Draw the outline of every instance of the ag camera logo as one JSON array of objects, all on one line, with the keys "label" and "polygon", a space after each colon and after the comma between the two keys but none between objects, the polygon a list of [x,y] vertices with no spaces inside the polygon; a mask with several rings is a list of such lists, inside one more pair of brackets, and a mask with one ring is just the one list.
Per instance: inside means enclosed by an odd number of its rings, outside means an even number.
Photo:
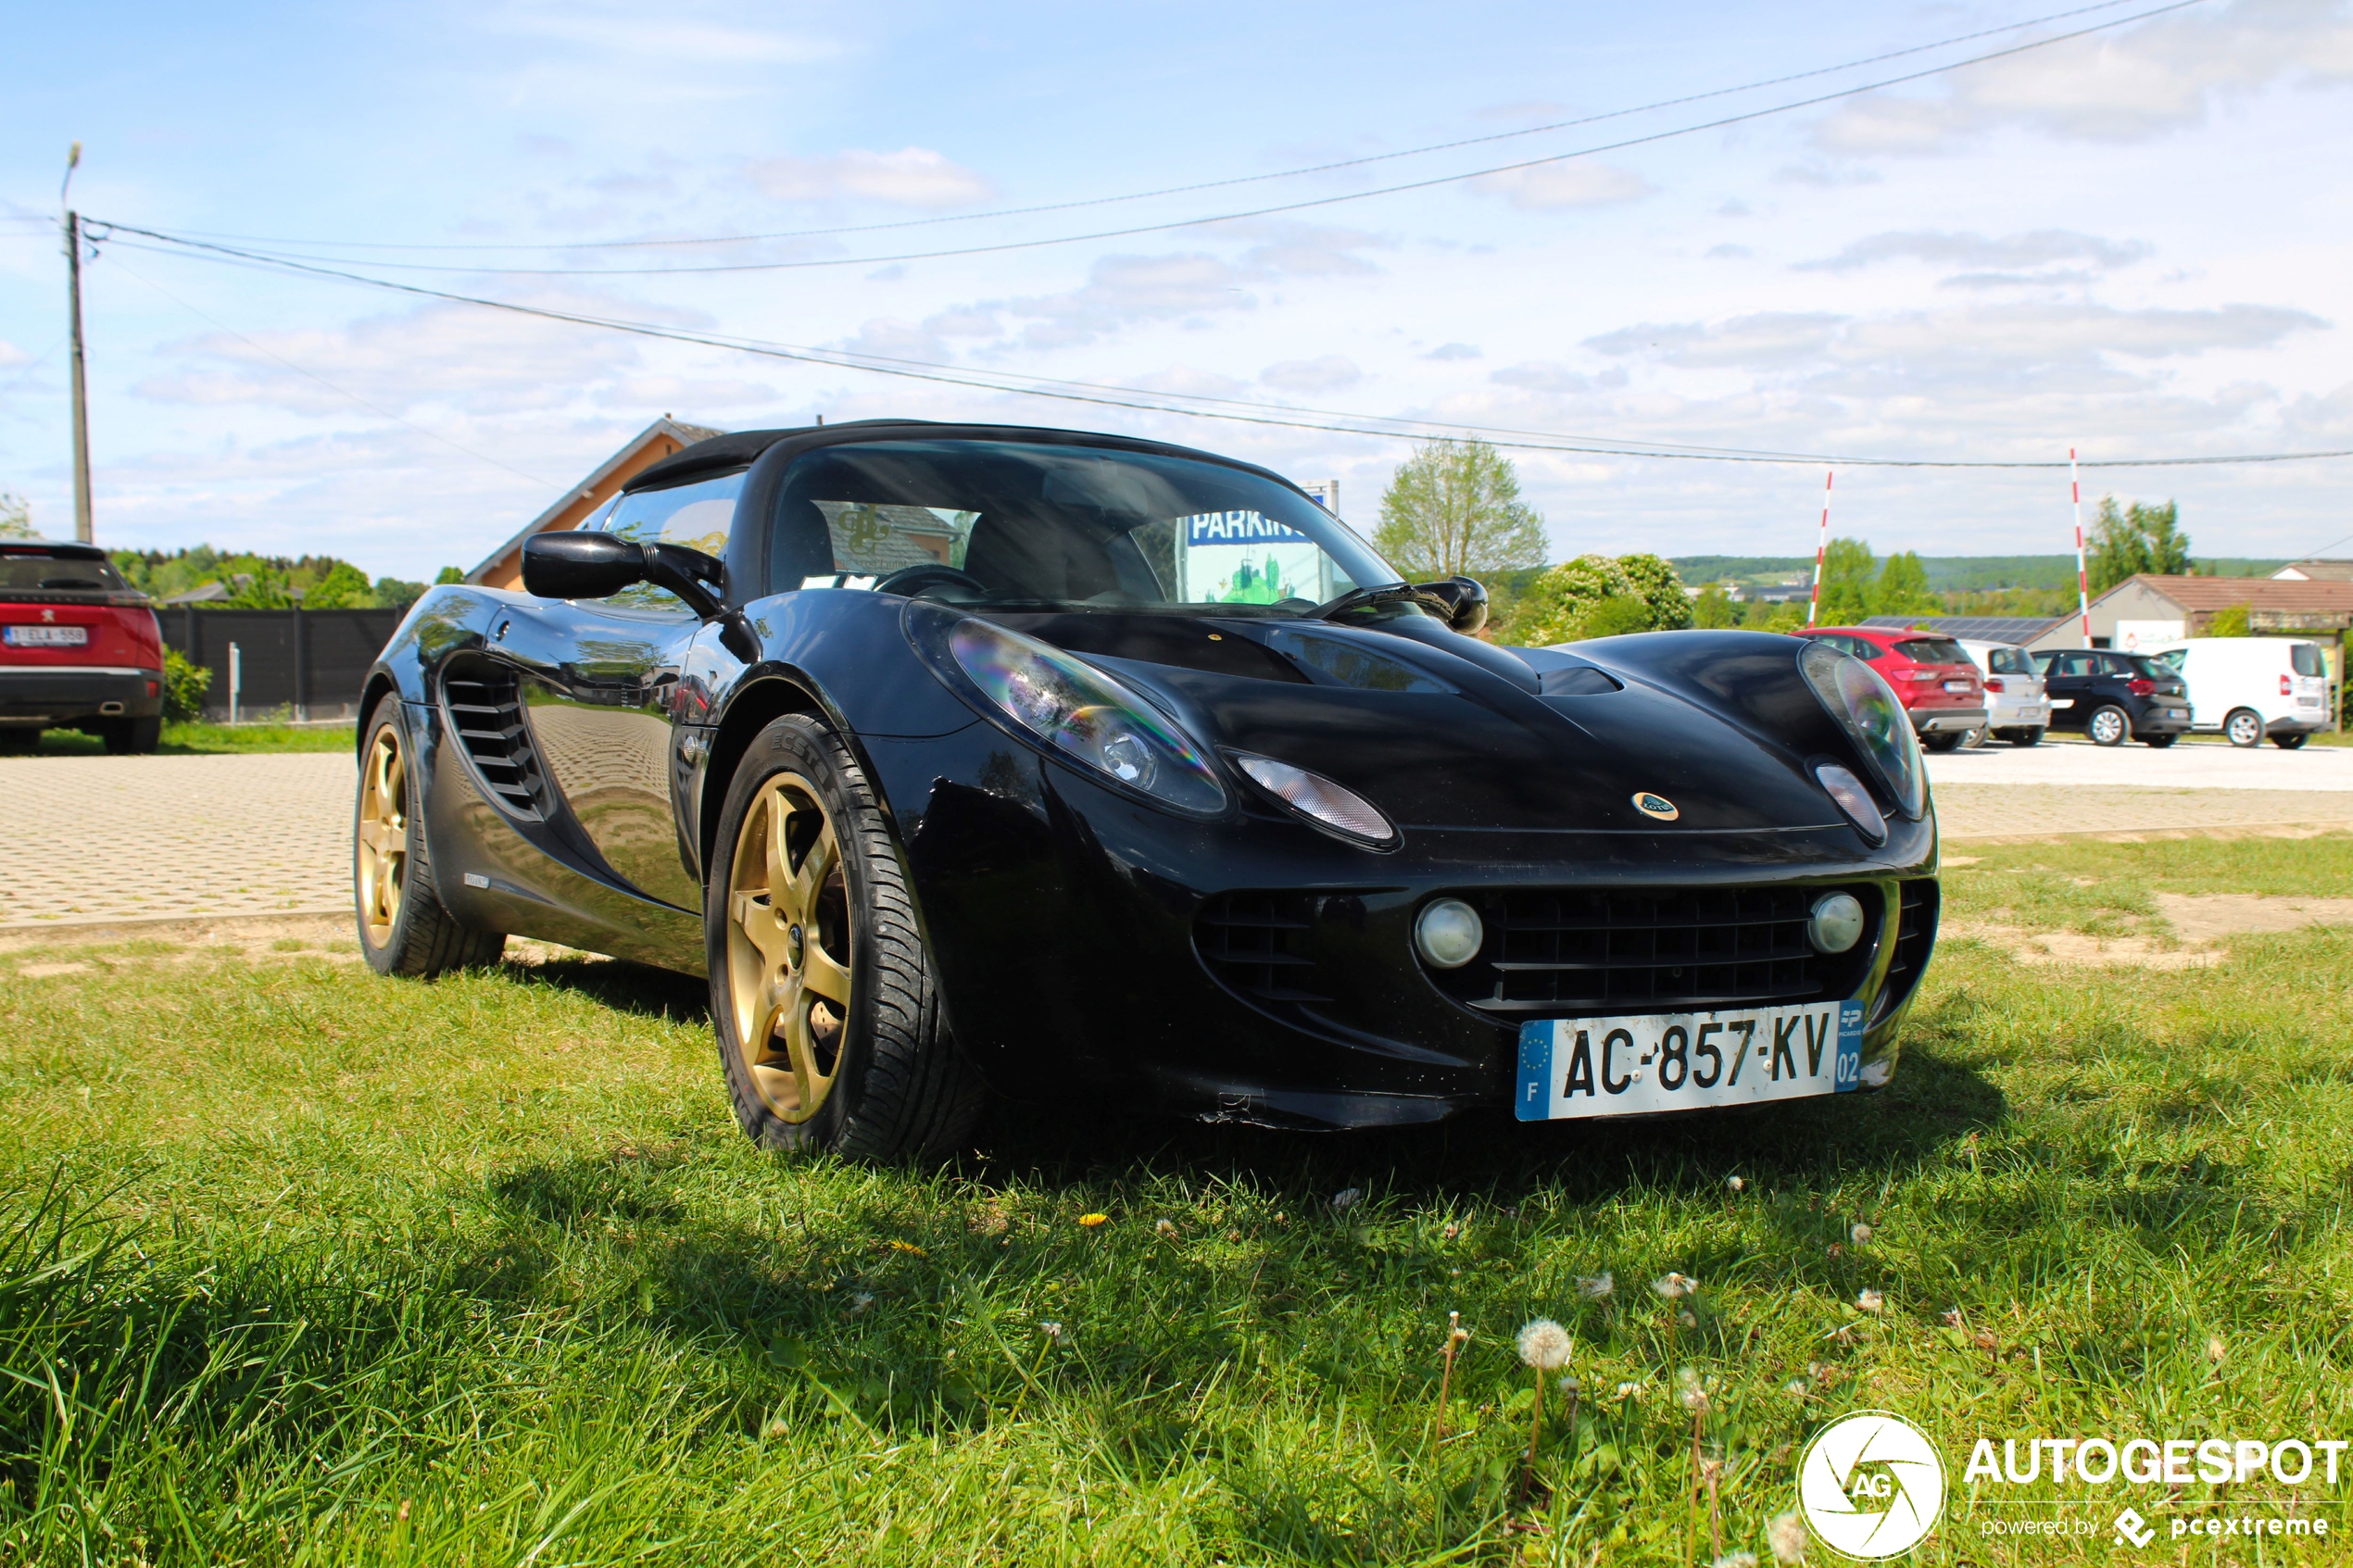
[{"label": "ag camera logo", "polygon": [[1801,1512],[1818,1538],[1831,1549],[1854,1559],[1889,1559],[1909,1550],[1931,1531],[1941,1515],[1945,1486],[1943,1463],[1933,1445],[1917,1427],[1892,1412],[1867,1410],[1847,1415],[1826,1428],[1808,1444],[1800,1462],[1797,1491]]}]

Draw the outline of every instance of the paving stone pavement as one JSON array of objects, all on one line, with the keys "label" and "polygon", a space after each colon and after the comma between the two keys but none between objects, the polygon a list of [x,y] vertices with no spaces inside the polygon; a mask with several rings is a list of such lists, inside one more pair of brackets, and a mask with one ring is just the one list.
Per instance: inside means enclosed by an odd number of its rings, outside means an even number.
[{"label": "paving stone pavement", "polygon": [[[245,756],[0,758],[0,931],[128,921],[347,912],[354,760],[341,753]],[[2353,829],[2353,791],[1938,782],[1935,792],[1944,833],[1952,841],[2065,834],[2152,834],[2324,827]]]},{"label": "paving stone pavement", "polygon": [[0,929],[99,921],[349,910],[349,837],[356,764],[347,754],[217,756],[62,756],[0,758]]}]

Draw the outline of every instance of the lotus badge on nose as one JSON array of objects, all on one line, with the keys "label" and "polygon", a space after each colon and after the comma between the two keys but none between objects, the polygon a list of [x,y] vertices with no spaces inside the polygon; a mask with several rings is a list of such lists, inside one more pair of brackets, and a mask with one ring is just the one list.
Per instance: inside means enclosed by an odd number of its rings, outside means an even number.
[{"label": "lotus badge on nose", "polygon": [[1642,792],[1632,797],[1632,802],[1640,811],[1657,820],[1670,822],[1677,820],[1680,814],[1679,809],[1672,802],[1655,793]]}]

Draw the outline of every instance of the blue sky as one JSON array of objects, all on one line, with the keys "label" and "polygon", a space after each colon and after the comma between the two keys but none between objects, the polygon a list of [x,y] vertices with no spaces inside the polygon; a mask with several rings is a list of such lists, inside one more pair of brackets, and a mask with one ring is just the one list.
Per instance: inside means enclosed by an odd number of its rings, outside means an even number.
[{"label": "blue sky", "polygon": [[[962,257],[720,275],[522,277],[477,270],[857,257],[1151,223],[1478,169],[1698,121],[2151,8],[2132,5],[1871,70],[1383,165],[1101,208],[749,245],[403,252],[355,245],[559,246],[934,219],[1245,175],[1499,132],[1832,65],[2057,10],[2042,5],[1549,6],[624,6],[509,4],[244,7],[226,13],[104,2],[14,17],[10,92],[0,97],[0,487],[28,495],[41,527],[70,531],[61,259],[51,221],[66,144],[87,144],[74,201],[86,213],[166,232],[296,239],[354,261],[475,268],[384,275],[560,308],[946,364],[1304,408],[1659,443],[2004,460],[2353,447],[2347,277],[2353,275],[2353,12],[2347,5],[2221,0],[1887,92],[1586,159],[1256,220]],[[403,576],[473,561],[659,413],[731,428],[906,413],[1130,431],[1242,454],[1306,480],[1339,477],[1348,515],[1368,524],[1403,442],[1080,406],[661,344],[115,245],[86,273],[97,519],[103,543],[331,551]],[[1518,454],[1559,556],[1585,549],[1806,553],[1818,512],[1820,469]],[[1833,526],[1885,551],[2053,551],[2068,545],[2065,475],[1853,468],[1839,474]],[[2088,475],[2089,491],[2178,499],[2200,553],[2296,555],[2353,532],[2353,461]]]}]

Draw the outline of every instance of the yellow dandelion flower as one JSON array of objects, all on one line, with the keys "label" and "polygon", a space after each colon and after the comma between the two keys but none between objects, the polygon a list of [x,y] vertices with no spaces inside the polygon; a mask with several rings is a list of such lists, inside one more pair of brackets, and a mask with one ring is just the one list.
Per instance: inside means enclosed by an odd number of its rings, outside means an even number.
[{"label": "yellow dandelion flower", "polygon": [[1080,1216],[1076,1223],[1082,1227],[1092,1229],[1107,1223],[1108,1215],[1101,1212],[1090,1212]]}]

